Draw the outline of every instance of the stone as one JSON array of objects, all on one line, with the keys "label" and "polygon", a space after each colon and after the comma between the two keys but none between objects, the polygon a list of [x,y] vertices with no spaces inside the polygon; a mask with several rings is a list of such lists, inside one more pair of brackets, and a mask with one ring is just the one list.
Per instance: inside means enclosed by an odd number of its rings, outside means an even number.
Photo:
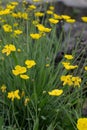
[{"label": "stone", "polygon": [[[26,1],[27,1],[33,4],[38,4],[45,3],[58,2],[62,2],[67,5],[69,6],[76,7],[86,8],[87,6],[87,0],[39,0],[39,2],[35,2],[32,0],[24,0]],[[22,2],[23,0],[7,0],[10,1],[15,1]]]}]

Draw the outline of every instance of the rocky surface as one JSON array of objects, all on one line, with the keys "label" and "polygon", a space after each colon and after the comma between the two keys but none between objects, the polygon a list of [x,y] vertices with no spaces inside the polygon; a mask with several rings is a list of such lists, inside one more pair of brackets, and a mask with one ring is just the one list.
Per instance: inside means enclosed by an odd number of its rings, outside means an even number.
[{"label": "rocky surface", "polygon": [[[72,54],[74,52],[76,54],[76,58],[78,55],[78,63],[81,59],[82,56],[84,58],[82,58],[84,61],[84,63],[87,56],[87,23],[82,22],[81,17],[83,16],[87,16],[87,12],[86,8],[82,9],[83,8],[75,8],[67,6],[60,2],[60,3],[55,4],[55,11],[56,13],[61,15],[62,14],[63,14],[67,15],[72,16],[70,17],[76,19],[76,22],[72,24],[68,23],[64,23],[63,28],[64,32],[64,36],[63,40],[64,38],[62,45],[62,50],[61,48],[60,52],[58,52],[56,59],[58,59],[58,58],[60,54],[69,53],[67,54]],[[64,49],[65,51],[65,52],[63,51]],[[63,59],[61,58],[59,58],[59,59]],[[63,57],[63,55],[61,56]],[[55,61],[57,62],[57,60]]]},{"label": "rocky surface", "polygon": [[[87,7],[87,0],[39,0],[36,2],[33,1],[35,0],[25,0],[31,3],[39,4],[43,3],[47,3],[48,1],[48,3],[55,2],[61,2],[69,6],[74,7],[81,7],[82,8]],[[15,1],[22,2],[24,0],[9,0],[11,1]]]},{"label": "rocky surface", "polygon": [[54,2],[55,10],[56,13],[61,15],[62,14],[70,15],[71,17],[76,19],[77,21],[81,21],[81,17],[83,16],[87,16],[87,7],[85,8],[75,7],[67,6],[61,2],[56,2],[55,4]]},{"label": "rocky surface", "polygon": [[[82,22],[78,22],[78,21],[72,24],[66,23],[64,25],[64,40],[62,42],[62,46],[60,52],[58,52],[58,53],[55,60],[57,65],[57,61],[59,63],[62,59],[64,54],[66,53],[69,54],[73,54],[74,52],[76,59],[76,64],[78,64],[80,60],[81,64],[80,66],[84,66],[82,65],[84,64],[87,57],[87,24]],[[61,59],[60,61],[56,59]]]}]

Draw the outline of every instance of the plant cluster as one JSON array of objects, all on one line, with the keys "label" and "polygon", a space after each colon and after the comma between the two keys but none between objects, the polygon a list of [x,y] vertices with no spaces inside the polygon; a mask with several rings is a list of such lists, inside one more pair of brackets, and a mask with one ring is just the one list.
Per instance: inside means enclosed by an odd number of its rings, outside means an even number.
[{"label": "plant cluster", "polygon": [[[55,9],[52,5],[47,9],[45,5],[44,9],[44,13],[39,10],[43,7],[42,6],[38,7],[34,5],[29,5],[24,1],[20,4],[17,2],[9,2],[4,8],[2,4],[0,6],[0,129],[5,130],[78,130],[87,130],[87,120],[86,116],[84,117],[82,112],[84,100],[86,96],[87,68],[87,63],[85,62],[80,71],[79,64],[74,64],[75,58],[75,53],[70,55],[66,53],[60,63],[55,66],[55,57],[57,53],[62,47],[62,43],[61,36],[57,37],[56,33],[56,29],[59,24],[61,20],[73,24],[76,20],[71,18],[70,16],[64,15],[59,15],[55,13]],[[82,21],[87,22],[87,16],[81,17]],[[46,17],[44,21],[45,14]]]}]

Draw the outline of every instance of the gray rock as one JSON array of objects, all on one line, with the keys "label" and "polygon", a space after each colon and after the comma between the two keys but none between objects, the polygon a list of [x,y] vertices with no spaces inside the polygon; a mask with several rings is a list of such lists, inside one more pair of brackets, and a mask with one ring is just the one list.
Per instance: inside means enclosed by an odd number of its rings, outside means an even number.
[{"label": "gray rock", "polygon": [[[60,1],[69,6],[77,7],[81,7],[82,8],[87,7],[87,0],[40,0],[40,2],[33,2],[33,0],[25,0],[31,3],[39,4],[49,2],[47,3],[56,2],[60,2]],[[10,1],[15,1],[22,2],[24,0],[7,0]]]}]

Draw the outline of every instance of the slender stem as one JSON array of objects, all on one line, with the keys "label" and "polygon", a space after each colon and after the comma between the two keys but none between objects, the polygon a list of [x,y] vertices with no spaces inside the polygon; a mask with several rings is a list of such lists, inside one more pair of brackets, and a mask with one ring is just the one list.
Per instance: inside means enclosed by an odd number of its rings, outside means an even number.
[{"label": "slender stem", "polygon": [[19,130],[20,130],[18,122],[16,118],[15,113],[14,102],[12,102],[12,106],[13,112],[13,116],[15,120],[17,126]]}]

